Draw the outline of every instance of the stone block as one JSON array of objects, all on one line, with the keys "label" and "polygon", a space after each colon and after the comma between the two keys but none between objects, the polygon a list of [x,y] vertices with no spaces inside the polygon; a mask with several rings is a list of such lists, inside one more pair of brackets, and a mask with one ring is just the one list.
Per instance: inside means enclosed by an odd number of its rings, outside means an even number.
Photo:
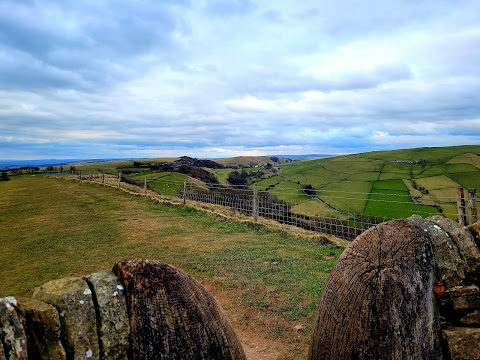
[{"label": "stone block", "polygon": [[414,215],[408,219],[423,229],[428,235],[432,243],[434,253],[436,269],[436,278],[447,288],[457,286],[463,283],[465,279],[464,266],[465,263],[460,254],[458,248],[446,231],[441,228],[440,226],[433,222],[416,215]]},{"label": "stone block", "polygon": [[480,328],[452,327],[448,327],[441,332],[448,348],[451,360],[476,360],[480,359]]},{"label": "stone block", "polygon": [[458,319],[460,323],[465,324],[463,325],[471,326],[480,327],[480,310],[474,310],[474,311],[466,313]]},{"label": "stone block", "polygon": [[28,350],[30,359],[53,360],[66,360],[66,354],[61,341],[61,327],[59,313],[55,307],[39,300],[29,299],[20,299],[19,301],[24,309],[25,313],[27,328]]},{"label": "stone block", "polygon": [[465,310],[471,310],[480,309],[480,289],[474,285],[458,287],[446,290],[442,299],[442,303],[446,311]]},{"label": "stone block", "polygon": [[92,298],[92,293],[87,283],[83,279],[76,277],[71,277],[51,281],[35,289],[32,298],[43,301],[56,307],[60,315],[60,319],[62,328],[62,342],[68,358],[77,360],[80,359],[100,359],[95,310]]},{"label": "stone block", "polygon": [[0,360],[6,360],[6,358],[2,342],[1,341],[2,335],[2,331],[0,328]]},{"label": "stone block", "polygon": [[129,346],[129,333],[130,329],[124,288],[113,272],[104,271],[89,275],[86,279],[93,292],[93,298],[98,316],[98,330],[100,349],[102,359],[111,360],[126,359]]},{"label": "stone block", "polygon": [[435,223],[448,233],[457,247],[461,255],[465,262],[465,273],[467,280],[478,281],[480,280],[480,251],[476,244],[472,235],[468,228],[459,224],[454,221],[441,216],[434,216],[427,219]]},{"label": "stone block", "polygon": [[0,331],[1,337],[0,346],[3,344],[4,353],[0,356],[5,356],[6,359],[11,360],[19,360],[28,359],[27,339],[25,329],[25,319],[23,310],[14,297],[8,297],[0,299]]}]

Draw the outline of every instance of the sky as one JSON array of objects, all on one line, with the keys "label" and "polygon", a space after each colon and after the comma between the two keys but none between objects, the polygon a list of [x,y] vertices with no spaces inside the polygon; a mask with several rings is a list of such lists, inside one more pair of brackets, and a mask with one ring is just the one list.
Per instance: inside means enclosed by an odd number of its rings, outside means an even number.
[{"label": "sky", "polygon": [[341,154],[414,147],[480,144],[480,1],[476,0],[301,0],[198,0],[124,1],[0,0],[0,159],[139,158],[187,155],[212,158],[245,155],[302,154]]}]

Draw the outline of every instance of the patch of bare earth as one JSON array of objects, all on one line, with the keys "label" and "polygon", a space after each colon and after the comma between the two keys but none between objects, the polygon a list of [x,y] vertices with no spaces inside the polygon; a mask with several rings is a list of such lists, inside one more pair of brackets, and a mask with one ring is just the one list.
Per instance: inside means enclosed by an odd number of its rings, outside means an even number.
[{"label": "patch of bare earth", "polygon": [[303,348],[302,353],[306,351],[306,345],[296,341],[293,345],[291,339],[273,338],[267,334],[275,327],[278,327],[279,331],[285,333],[285,331],[291,332],[291,337],[296,337],[295,335],[298,331],[293,323],[289,323],[282,319],[269,319],[258,311],[238,305],[237,300],[243,291],[239,290],[225,290],[219,289],[209,281],[202,281],[202,283],[213,295],[220,304],[226,313],[242,345],[248,360],[266,360],[289,359],[300,359],[304,358],[304,354],[292,354],[292,347]]}]

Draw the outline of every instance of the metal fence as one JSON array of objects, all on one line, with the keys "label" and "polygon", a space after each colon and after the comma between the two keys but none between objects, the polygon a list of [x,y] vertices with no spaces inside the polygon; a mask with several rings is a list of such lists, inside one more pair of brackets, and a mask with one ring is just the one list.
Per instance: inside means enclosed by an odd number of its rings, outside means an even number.
[{"label": "metal fence", "polygon": [[[330,205],[329,201],[341,199],[345,203],[356,201],[360,198],[367,198],[386,214],[391,210],[397,210],[406,204],[407,199],[411,203],[411,195],[405,195],[405,201],[400,200],[389,200],[387,194],[379,199],[373,199],[370,193],[366,193],[342,191],[333,191],[322,199],[312,191],[296,188],[274,189],[286,198],[301,195],[309,200],[312,205],[319,204],[328,210],[322,212],[304,211],[296,207],[294,202],[282,200],[277,196],[273,195],[268,189],[258,190],[255,184],[252,189],[241,186],[224,186],[217,184],[209,184],[206,188],[194,183],[163,180],[165,185],[177,189],[174,194],[170,194],[170,198],[181,199],[186,203],[192,201],[220,206],[234,214],[250,216],[256,221],[259,217],[321,233],[333,235],[340,238],[351,240],[370,227],[393,218],[385,216],[370,216],[350,210],[342,211]],[[71,173],[50,173],[48,176],[56,176],[74,178],[81,180],[87,180],[113,187],[120,188],[139,194],[150,194],[156,196],[168,196],[160,193],[149,186],[149,183],[156,180],[145,177],[143,181],[135,180],[120,174],[116,175]],[[443,199],[449,206],[449,212],[439,212],[439,215],[457,219],[461,224],[465,224],[477,222],[477,202],[475,189],[469,189],[466,193],[463,188],[453,189],[456,194],[456,199],[449,196]],[[416,214],[427,218],[431,213],[419,210],[415,211],[397,212],[399,217],[406,217]],[[439,200],[438,196],[432,199],[432,210],[441,207],[433,202]],[[399,195],[395,193],[394,199],[398,199]]]}]

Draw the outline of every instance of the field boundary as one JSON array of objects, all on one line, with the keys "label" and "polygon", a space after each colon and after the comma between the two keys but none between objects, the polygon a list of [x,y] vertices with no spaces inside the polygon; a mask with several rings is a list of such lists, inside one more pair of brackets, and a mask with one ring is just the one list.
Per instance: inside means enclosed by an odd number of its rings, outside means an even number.
[{"label": "field boundary", "polygon": [[[150,183],[155,180],[145,178],[143,182],[120,175],[116,176],[102,173],[85,175],[68,173],[54,173],[45,175],[50,176],[88,181],[123,190],[136,195],[146,195],[157,199],[161,197],[161,201],[177,204],[195,203],[208,204],[218,207],[215,211],[234,218],[250,219],[253,223],[258,223],[258,218],[316,233],[329,235],[345,240],[352,240],[364,231],[373,226],[391,219],[381,215],[383,207],[388,206],[399,207],[398,218],[408,217],[415,214],[425,217],[436,214],[432,212],[412,211],[406,215],[401,211],[404,207],[408,209],[409,204],[415,205],[406,186],[404,190],[392,191],[394,190],[372,188],[369,193],[343,192],[344,201],[354,200],[356,194],[367,195],[369,200],[368,205],[374,204],[375,208],[369,210],[375,216],[369,216],[348,211],[341,211],[331,207],[312,190],[299,188],[283,188],[283,191],[296,192],[300,195],[308,198],[311,203],[322,203],[330,209],[328,215],[308,214],[300,211],[285,200],[280,200],[268,191],[274,188],[279,191],[274,185],[264,190],[258,190],[256,185],[251,188],[231,186],[227,187],[217,184],[208,184],[204,187],[186,180],[182,183],[172,182],[176,189],[175,195],[167,195],[159,193],[150,187]],[[471,214],[470,218],[476,219],[476,207],[474,215],[464,199],[463,204],[458,202],[459,206],[464,208],[455,217],[464,219],[464,224],[467,223],[466,215],[468,209]],[[426,209],[435,209],[435,206],[425,206]],[[444,215],[440,211],[437,215]]]}]

